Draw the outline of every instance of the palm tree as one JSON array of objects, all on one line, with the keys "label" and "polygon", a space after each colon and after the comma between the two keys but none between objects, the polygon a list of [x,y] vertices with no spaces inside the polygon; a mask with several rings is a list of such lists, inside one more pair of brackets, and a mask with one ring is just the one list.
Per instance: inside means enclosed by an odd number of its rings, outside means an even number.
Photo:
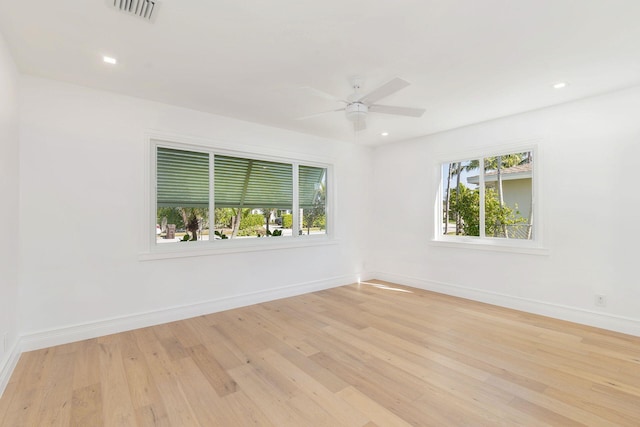
[{"label": "palm tree", "polygon": [[[494,157],[485,158],[484,161],[485,172],[492,169],[496,170],[498,199],[500,208],[502,210],[504,206],[503,178],[502,169],[504,167],[509,168],[521,164],[525,153],[514,153],[516,154],[501,155]],[[494,237],[497,237],[497,230],[500,225],[506,238],[509,238],[507,227],[503,222],[501,225],[497,219],[494,229]]]},{"label": "palm tree", "polygon": [[266,229],[265,235],[270,235],[269,224],[270,219],[273,208],[263,208],[262,210],[265,217]]},{"label": "palm tree", "polygon": [[232,231],[231,238],[236,238],[239,231],[242,218],[247,216],[250,210],[246,208],[237,207],[239,208],[234,208],[234,214],[232,217]]},{"label": "palm tree", "polygon": [[185,237],[186,240],[194,241],[198,241],[198,232],[200,225],[198,217],[198,213],[196,208],[179,208],[182,216],[183,222],[187,231],[191,233],[191,237]]},{"label": "palm tree", "polygon": [[[530,153],[517,153],[513,154],[503,155],[492,157],[483,158],[483,175],[490,171],[495,170],[497,179],[496,186],[496,191],[500,209],[504,209],[503,169],[515,166],[527,162]],[[480,159],[470,160],[464,167],[461,162],[452,165],[456,165],[457,190],[457,196],[460,192],[460,175],[462,171],[471,171],[476,169],[480,169]],[[494,236],[497,236],[497,231],[501,226],[506,238],[509,237],[506,225],[497,220],[494,229]],[[460,234],[462,225],[460,216],[456,214],[456,234]]]},{"label": "palm tree", "polygon": [[[475,160],[469,160],[463,167],[463,162],[452,163],[452,167],[456,164],[456,182],[457,180],[456,189],[456,203],[461,203],[461,174],[463,171],[468,172],[475,169],[479,168],[479,160]],[[456,235],[462,234],[463,228],[463,224],[462,217],[457,209],[456,212]]]}]

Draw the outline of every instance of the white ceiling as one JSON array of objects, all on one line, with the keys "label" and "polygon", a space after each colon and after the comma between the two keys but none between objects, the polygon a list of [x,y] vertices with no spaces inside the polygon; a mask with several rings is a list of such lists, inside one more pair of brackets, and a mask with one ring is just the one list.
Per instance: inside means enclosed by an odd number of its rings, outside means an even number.
[{"label": "white ceiling", "polygon": [[[0,27],[21,72],[321,136],[373,145],[411,138],[640,84],[640,0],[629,0],[161,0],[154,23],[117,12],[111,0],[0,0]],[[302,87],[310,86],[343,98],[351,92],[350,80],[355,75],[364,79],[363,92],[368,92],[397,76],[409,81],[412,85],[380,101],[384,104],[427,108],[422,118],[408,118],[371,113],[367,119],[368,129],[355,136],[351,125],[340,112],[302,121],[295,118],[343,106],[315,96]],[[112,67],[102,62],[102,55],[116,56],[118,64]],[[553,82],[569,81],[566,89],[553,90]]]}]

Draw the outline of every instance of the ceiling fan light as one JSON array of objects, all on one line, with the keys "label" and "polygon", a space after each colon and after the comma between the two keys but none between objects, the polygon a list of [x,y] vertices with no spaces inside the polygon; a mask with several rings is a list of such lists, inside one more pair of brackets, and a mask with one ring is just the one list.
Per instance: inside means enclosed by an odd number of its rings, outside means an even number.
[{"label": "ceiling fan light", "polygon": [[359,102],[354,102],[350,104],[345,108],[345,114],[348,120],[354,122],[365,119],[367,115],[368,111],[368,107],[364,104]]}]

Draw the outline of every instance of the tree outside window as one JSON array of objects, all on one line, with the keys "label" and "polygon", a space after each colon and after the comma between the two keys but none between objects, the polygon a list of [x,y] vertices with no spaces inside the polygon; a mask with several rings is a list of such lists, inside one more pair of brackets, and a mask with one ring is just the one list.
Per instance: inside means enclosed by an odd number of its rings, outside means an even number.
[{"label": "tree outside window", "polygon": [[[248,157],[232,156],[205,149],[201,151],[158,145],[156,149],[155,190],[156,243],[207,241],[267,237],[297,236],[313,234],[326,234],[327,168],[300,164],[293,161],[277,161]],[[298,182],[294,187],[294,176],[298,176]]]},{"label": "tree outside window", "polygon": [[527,151],[447,163],[442,164],[443,199],[442,204],[443,216],[442,235],[473,236],[487,238],[522,239],[529,240],[533,238],[534,225],[533,210],[534,205],[533,192],[533,151]]}]

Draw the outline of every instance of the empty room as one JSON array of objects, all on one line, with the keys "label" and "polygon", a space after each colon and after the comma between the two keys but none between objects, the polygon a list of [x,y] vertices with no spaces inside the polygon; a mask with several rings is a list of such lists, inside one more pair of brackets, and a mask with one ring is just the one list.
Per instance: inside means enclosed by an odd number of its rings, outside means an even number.
[{"label": "empty room", "polygon": [[638,278],[640,187],[636,157],[640,158],[640,2],[633,0],[273,1],[133,0],[0,1],[0,418],[0,426],[356,426],[640,426],[640,282]]}]

